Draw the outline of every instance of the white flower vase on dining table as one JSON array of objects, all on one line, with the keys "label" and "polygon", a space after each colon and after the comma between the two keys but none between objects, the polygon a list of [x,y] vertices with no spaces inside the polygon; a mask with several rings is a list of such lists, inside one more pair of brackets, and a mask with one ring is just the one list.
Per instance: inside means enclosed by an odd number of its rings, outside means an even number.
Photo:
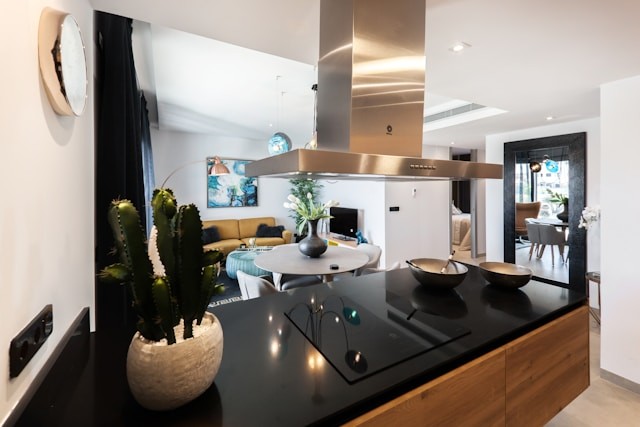
[{"label": "white flower vase on dining table", "polygon": [[307,220],[308,228],[308,233],[306,237],[298,243],[299,251],[303,254],[312,258],[319,258],[327,249],[327,245],[326,241],[318,236],[317,232],[318,220]]}]

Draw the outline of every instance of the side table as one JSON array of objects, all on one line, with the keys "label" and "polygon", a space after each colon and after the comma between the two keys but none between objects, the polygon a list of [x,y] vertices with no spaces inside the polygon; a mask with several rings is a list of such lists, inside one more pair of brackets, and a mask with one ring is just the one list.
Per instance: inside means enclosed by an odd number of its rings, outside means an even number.
[{"label": "side table", "polygon": [[[593,272],[588,272],[585,274],[586,284],[586,295],[589,299],[589,294],[590,282],[593,282],[597,284],[598,292],[598,307],[601,314],[602,310],[601,303],[600,287],[601,279],[600,272],[595,271]],[[599,314],[595,312],[591,306],[589,306],[589,310],[592,315],[599,325],[601,323],[601,319]]]},{"label": "side table", "polygon": [[254,262],[257,255],[265,251],[271,250],[273,247],[260,247],[256,248],[244,248],[233,251],[227,255],[225,268],[227,276],[232,279],[237,279],[237,271],[240,270],[248,274],[255,276],[270,275],[271,273],[256,266]]}]

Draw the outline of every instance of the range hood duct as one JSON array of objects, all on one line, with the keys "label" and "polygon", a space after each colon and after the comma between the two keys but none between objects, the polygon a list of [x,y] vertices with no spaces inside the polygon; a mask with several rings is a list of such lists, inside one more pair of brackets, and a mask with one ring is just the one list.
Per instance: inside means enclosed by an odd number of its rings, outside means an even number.
[{"label": "range hood duct", "polygon": [[425,0],[320,0],[320,47],[318,69],[317,126],[318,150],[300,149],[249,163],[246,167],[246,175],[293,178],[302,176],[321,179],[386,180],[447,179],[502,178],[502,165],[422,158],[422,145],[425,79]]}]

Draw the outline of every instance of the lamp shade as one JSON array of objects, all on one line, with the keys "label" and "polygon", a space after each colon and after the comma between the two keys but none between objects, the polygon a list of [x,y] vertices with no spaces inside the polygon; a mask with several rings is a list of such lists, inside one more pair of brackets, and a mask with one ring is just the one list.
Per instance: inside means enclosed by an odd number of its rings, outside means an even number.
[{"label": "lamp shade", "polygon": [[218,156],[214,156],[214,163],[210,169],[209,171],[209,175],[219,176],[224,175],[228,175],[230,172],[226,165],[223,164]]},{"label": "lamp shade", "polygon": [[541,167],[542,168],[540,163],[536,161],[533,161],[529,163],[530,169],[532,172],[537,173],[541,171]]},{"label": "lamp shade", "polygon": [[283,132],[276,132],[270,139],[268,142],[268,151],[270,155],[282,154],[291,150],[292,145],[291,140],[288,135]]}]

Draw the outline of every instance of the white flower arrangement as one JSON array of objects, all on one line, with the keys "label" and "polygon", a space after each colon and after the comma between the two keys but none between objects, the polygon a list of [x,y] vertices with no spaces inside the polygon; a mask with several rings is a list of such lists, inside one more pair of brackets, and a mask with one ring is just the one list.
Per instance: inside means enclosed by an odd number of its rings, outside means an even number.
[{"label": "white flower arrangement", "polygon": [[595,223],[599,221],[600,215],[600,209],[599,205],[594,207],[586,207],[583,209],[578,227],[587,230]]},{"label": "white flower arrangement", "polygon": [[328,211],[328,209],[339,205],[338,201],[330,200],[323,204],[314,205],[312,193],[307,193],[306,200],[302,200],[291,194],[287,198],[289,202],[284,203],[285,208],[293,210],[303,219],[298,228],[298,233],[302,233],[306,224],[310,220],[314,220],[330,218]]}]

